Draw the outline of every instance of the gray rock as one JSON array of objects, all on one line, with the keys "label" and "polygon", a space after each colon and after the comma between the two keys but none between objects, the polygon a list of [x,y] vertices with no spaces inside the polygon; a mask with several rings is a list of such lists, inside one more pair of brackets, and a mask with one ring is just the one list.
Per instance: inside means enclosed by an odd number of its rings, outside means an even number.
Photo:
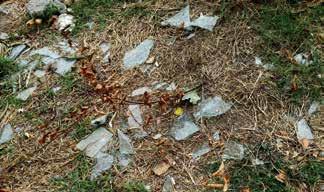
[{"label": "gray rock", "polygon": [[103,41],[100,45],[100,48],[102,52],[103,56],[103,61],[104,63],[108,63],[109,61],[110,52],[111,44],[104,42]]},{"label": "gray rock", "polygon": [[18,94],[16,97],[18,99],[23,100],[21,101],[26,101],[33,93],[36,89],[37,87],[35,86],[33,87],[31,87],[19,93]]},{"label": "gray rock", "polygon": [[114,162],[114,157],[111,155],[105,153],[101,153],[97,155],[96,159],[96,163],[91,172],[91,174],[90,179],[93,180],[97,178],[99,176],[104,172],[110,169],[112,166]]},{"label": "gray rock", "polygon": [[135,67],[139,65],[144,63],[148,58],[150,54],[150,52],[154,45],[154,41],[149,39],[147,39],[141,43],[135,48],[134,49],[127,52],[126,53],[123,59],[124,67],[126,69],[130,69]]},{"label": "gray rock", "polygon": [[44,47],[36,50],[33,50],[30,54],[30,56],[37,55],[48,57],[55,59],[57,59],[61,57],[60,55],[53,51],[48,47]]},{"label": "gray rock", "polygon": [[141,126],[143,123],[142,113],[141,112],[140,105],[130,105],[129,107],[129,111],[131,114],[128,118],[128,124],[130,128],[137,128],[141,127]]},{"label": "gray rock", "polygon": [[55,86],[57,87],[53,87],[52,90],[55,94],[60,90],[61,90],[61,87],[59,86]]},{"label": "gray rock", "polygon": [[265,70],[269,70],[274,69],[274,65],[273,64],[269,64],[268,62],[268,64],[264,64],[261,59],[260,57],[255,57],[255,63],[256,65],[261,67],[265,69]]},{"label": "gray rock", "polygon": [[225,144],[224,152],[222,158],[224,160],[232,159],[237,160],[242,160],[244,157],[244,149],[243,145],[233,142],[229,142]]},{"label": "gray rock", "polygon": [[62,58],[58,58],[60,59],[57,59],[55,64],[56,70],[55,72],[61,75],[64,75],[72,70],[72,68],[76,62],[76,60],[72,59]]},{"label": "gray rock", "polygon": [[195,160],[197,160],[202,156],[206,154],[211,151],[211,149],[207,143],[203,145],[197,149],[192,153],[192,158]]},{"label": "gray rock", "polygon": [[308,111],[308,115],[312,115],[317,112],[320,106],[320,103],[315,101],[313,102],[312,102],[310,106]]},{"label": "gray rock", "polygon": [[5,40],[9,39],[9,35],[7,33],[1,32],[0,33],[0,40]]},{"label": "gray rock", "polygon": [[23,44],[19,45],[18,45],[14,47],[13,47],[8,57],[11,59],[15,59],[20,56],[27,47],[27,45]]},{"label": "gray rock", "polygon": [[297,122],[297,136],[298,140],[307,139],[311,140],[315,138],[314,137],[312,133],[311,129],[307,123],[305,119],[301,119],[301,120]]},{"label": "gray rock", "polygon": [[296,54],[294,57],[294,59],[298,64],[307,66],[313,62],[309,59],[309,56],[303,53],[298,53],[300,54]]},{"label": "gray rock", "polygon": [[198,126],[185,114],[184,114],[177,119],[174,124],[170,131],[170,135],[176,139],[177,140],[184,140],[191,136],[193,134],[199,131],[200,130]]},{"label": "gray rock", "polygon": [[36,77],[40,78],[45,76],[46,72],[43,70],[36,70],[34,73]]},{"label": "gray rock", "polygon": [[232,106],[232,103],[227,103],[224,101],[223,101],[221,97],[216,96],[212,98],[209,98],[201,102],[198,106],[198,110],[194,113],[194,117],[197,119],[199,119],[203,117],[209,117],[218,116],[223,114],[229,110]]},{"label": "gray rock", "polygon": [[76,62],[76,60],[75,59],[71,59],[64,57],[62,57],[57,53],[53,51],[47,47],[43,47],[43,48],[35,50],[32,51],[30,55],[30,56],[37,55],[42,56],[42,62],[46,65],[51,65],[56,68],[56,71],[55,72],[61,75],[64,75],[72,70],[72,68]]},{"label": "gray rock", "polygon": [[84,150],[87,156],[92,157],[97,157],[95,156],[99,153],[100,156],[101,149],[108,144],[108,143],[112,138],[113,135],[108,131],[104,128],[100,128],[96,130],[86,138],[85,139],[80,141],[76,146],[76,148],[83,151]]},{"label": "gray rock", "polygon": [[167,25],[175,27],[182,27],[186,28],[191,26],[190,15],[190,8],[188,4],[187,6],[178,12],[177,14],[170,18],[162,22],[161,23],[162,26],[167,26]]},{"label": "gray rock", "polygon": [[42,16],[46,10],[49,6],[55,6],[62,14],[66,9],[66,8],[64,4],[58,0],[29,0],[29,1],[26,6],[26,7],[28,14],[34,17]]},{"label": "gray rock", "polygon": [[129,137],[122,132],[123,131],[118,130],[117,133],[118,133],[119,143],[119,150],[121,155],[126,155],[133,154],[135,153],[133,147],[132,143]]},{"label": "gray rock", "polygon": [[221,132],[217,131],[215,133],[214,131],[213,138],[214,141],[219,141],[220,139],[220,133]]},{"label": "gray rock", "polygon": [[149,93],[153,91],[148,87],[142,87],[140,88],[139,88],[133,91],[131,95],[132,96],[137,96],[142,95],[146,92],[148,92]]},{"label": "gray rock", "polygon": [[132,160],[131,155],[123,154],[119,154],[119,158],[118,156],[119,161],[119,165],[122,167],[126,167],[130,164]]},{"label": "gray rock", "polygon": [[257,158],[256,159],[252,159],[252,164],[256,166],[257,165],[263,165],[264,163],[265,162]]},{"label": "gray rock", "polygon": [[91,121],[91,125],[95,127],[101,126],[102,125],[106,123],[109,116],[110,118],[112,115],[112,113],[107,113],[109,114],[103,115]]},{"label": "gray rock", "polygon": [[169,175],[167,175],[165,179],[165,181],[162,188],[162,192],[174,192],[174,189],[175,181],[173,177]]},{"label": "gray rock", "polygon": [[197,102],[201,99],[197,93],[196,91],[191,91],[187,93],[182,97],[182,100],[189,100],[189,102],[193,104],[197,104]]},{"label": "gray rock", "polygon": [[201,15],[201,16],[192,22],[191,21],[191,26],[193,26],[197,27],[211,31],[213,31],[213,29],[217,22],[219,18],[218,16],[207,16]]},{"label": "gray rock", "polygon": [[72,31],[75,26],[74,16],[69,14],[63,13],[65,14],[61,14],[58,18],[57,23],[57,27],[59,31]]},{"label": "gray rock", "polygon": [[13,138],[13,130],[10,124],[6,124],[0,131],[0,145],[9,141]]}]

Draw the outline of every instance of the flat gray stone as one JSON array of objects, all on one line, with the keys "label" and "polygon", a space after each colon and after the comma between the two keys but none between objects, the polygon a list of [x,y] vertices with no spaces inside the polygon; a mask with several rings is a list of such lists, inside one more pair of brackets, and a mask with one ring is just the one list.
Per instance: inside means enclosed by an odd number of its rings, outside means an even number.
[{"label": "flat gray stone", "polygon": [[108,143],[112,138],[113,134],[108,131],[104,128],[99,128],[96,130],[86,138],[85,139],[80,141],[76,146],[76,148],[82,151],[84,150],[87,156],[91,157],[95,157],[100,151],[101,153],[101,149],[108,144]]},{"label": "flat gray stone", "polygon": [[193,104],[197,104],[200,99],[201,99],[197,93],[196,91],[191,91],[187,93],[182,97],[182,100],[189,100],[189,102]]},{"label": "flat gray stone", "polygon": [[9,39],[9,35],[7,33],[1,32],[0,33],[0,40],[5,40]]},{"label": "flat gray stone", "polygon": [[193,26],[197,27],[211,31],[213,31],[213,29],[217,22],[219,18],[218,16],[207,16],[201,15],[200,17],[193,21],[192,21],[190,25]]},{"label": "flat gray stone", "polygon": [[60,55],[53,51],[48,47],[44,47],[36,50],[33,50],[30,54],[30,56],[37,55],[48,57],[55,59],[57,59],[61,57]]},{"label": "flat gray stone", "polygon": [[203,145],[197,149],[192,153],[192,158],[195,160],[197,160],[202,156],[210,152],[211,150],[211,149],[207,143]]},{"label": "flat gray stone", "polygon": [[312,115],[317,112],[320,106],[320,103],[315,101],[313,102],[312,102],[310,106],[308,111],[308,115]]},{"label": "flat gray stone", "polygon": [[36,70],[34,73],[36,77],[40,78],[45,76],[46,72],[43,70]]},{"label": "flat gray stone", "polygon": [[19,93],[18,94],[16,97],[18,99],[23,100],[21,101],[26,101],[33,93],[36,89],[37,87],[35,86],[33,87],[31,87]]},{"label": "flat gray stone", "polygon": [[200,130],[198,126],[186,115],[182,115],[176,120],[173,126],[170,131],[170,135],[177,140],[184,140]]},{"label": "flat gray stone", "polygon": [[118,129],[117,131],[119,140],[119,150],[121,155],[124,155],[135,154],[132,143],[129,137],[123,133],[123,132]]},{"label": "flat gray stone", "polygon": [[119,154],[119,158],[118,156],[119,161],[119,165],[122,167],[126,167],[131,163],[132,159],[131,155],[123,154]]},{"label": "flat gray stone", "polygon": [[65,14],[61,14],[58,18],[57,23],[57,27],[59,31],[72,31],[75,26],[74,16],[69,14],[63,13]]},{"label": "flat gray stone", "polygon": [[38,16],[42,15],[48,6],[50,6],[53,1],[51,0],[29,0],[29,1],[26,6],[27,12],[32,16]]},{"label": "flat gray stone", "polygon": [[149,93],[153,91],[148,87],[142,87],[140,88],[139,88],[133,91],[131,95],[132,96],[137,96],[142,95],[146,92]]},{"label": "flat gray stone", "polygon": [[305,119],[301,119],[301,120],[297,122],[297,136],[298,140],[307,139],[311,140],[315,138],[314,137],[312,133],[311,129],[307,123]]},{"label": "flat gray stone", "polygon": [[14,60],[15,59],[20,56],[27,47],[27,45],[23,44],[19,45],[18,45],[12,48],[12,50],[10,52],[9,57],[8,55],[9,58]]},{"label": "flat gray stone", "polygon": [[194,113],[194,117],[197,119],[199,119],[203,117],[209,117],[218,116],[223,114],[228,111],[232,107],[232,103],[227,103],[224,101],[223,101],[221,97],[215,96],[215,97],[204,100],[198,105],[198,110]]},{"label": "flat gray stone", "polygon": [[102,125],[106,123],[108,118],[108,117],[112,115],[113,114],[109,113],[105,115],[103,115],[91,121],[91,125],[95,127],[101,126]]},{"label": "flat gray stone", "polygon": [[141,43],[135,48],[125,53],[125,55],[123,59],[124,67],[126,69],[130,69],[142,64],[147,60],[150,54],[150,52],[154,45],[154,41],[149,39],[147,39]]},{"label": "flat gray stone", "polygon": [[72,59],[62,58],[60,58],[56,60],[56,65],[55,63],[56,70],[55,72],[61,75],[64,75],[72,70],[73,67],[76,62],[76,60]]},{"label": "flat gray stone", "polygon": [[162,22],[161,23],[162,26],[167,26],[167,25],[175,27],[182,27],[186,28],[191,26],[190,15],[190,8],[188,4],[187,6],[178,12],[177,14]]},{"label": "flat gray stone", "polygon": [[52,90],[55,94],[60,90],[61,90],[61,87],[59,86],[55,86],[57,87],[53,87]]},{"label": "flat gray stone", "polygon": [[303,53],[298,53],[300,54],[296,54],[294,57],[294,59],[298,64],[307,66],[312,63],[312,62],[307,55]]},{"label": "flat gray stone", "polygon": [[128,122],[129,128],[140,128],[142,126],[143,122],[142,114],[141,112],[140,105],[129,105],[129,111],[131,114],[128,118]]},{"label": "flat gray stone", "polygon": [[224,152],[222,158],[224,160],[234,159],[235,160],[242,160],[244,157],[244,149],[243,145],[233,142],[227,142],[224,147]]},{"label": "flat gray stone", "polygon": [[174,189],[175,181],[173,177],[169,175],[167,175],[165,179],[165,181],[162,188],[162,192],[172,192],[176,191]]},{"label": "flat gray stone", "polygon": [[259,66],[265,69],[266,70],[270,70],[274,69],[274,65],[272,64],[268,64],[270,63],[265,64],[263,63],[260,57],[255,57],[255,65]]},{"label": "flat gray stone", "polygon": [[100,48],[102,52],[103,57],[103,61],[104,63],[108,63],[109,62],[110,52],[111,44],[110,44],[106,42],[102,42],[100,45]]},{"label": "flat gray stone", "polygon": [[214,131],[213,138],[214,141],[219,141],[220,139],[220,133],[221,132],[217,131],[215,133]]},{"label": "flat gray stone", "polygon": [[102,173],[110,169],[112,166],[114,162],[114,157],[111,155],[105,153],[102,153],[98,154],[96,159],[96,163],[91,172],[91,174],[90,179],[93,180],[97,178],[98,176],[102,175]]},{"label": "flat gray stone", "polygon": [[66,8],[64,4],[58,0],[29,0],[29,1],[26,6],[27,11],[29,15],[34,16],[32,17],[42,16],[46,10],[48,6],[52,6],[50,5],[57,7],[60,12],[64,12]]},{"label": "flat gray stone", "polygon": [[6,124],[0,131],[0,145],[9,141],[13,138],[13,134],[14,134],[13,130],[10,124]]}]

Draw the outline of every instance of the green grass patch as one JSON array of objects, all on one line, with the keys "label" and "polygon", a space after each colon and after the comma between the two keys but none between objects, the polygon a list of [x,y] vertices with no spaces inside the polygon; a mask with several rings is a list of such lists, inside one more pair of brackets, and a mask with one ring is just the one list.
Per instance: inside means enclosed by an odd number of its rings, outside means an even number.
[{"label": "green grass patch", "polygon": [[88,27],[88,22],[92,21],[96,24],[99,30],[104,30],[107,25],[111,19],[115,19],[119,17],[127,20],[128,18],[136,16],[140,17],[148,15],[152,13],[143,7],[130,7],[125,9],[121,9],[125,2],[129,3],[129,1],[121,0],[81,0],[77,3],[74,3],[72,6],[76,20],[76,25],[72,33],[75,35],[84,29]]},{"label": "green grass patch", "polygon": [[76,76],[77,75],[73,73],[69,73],[65,75],[64,76],[59,78],[59,82],[62,87],[62,89],[68,91],[72,91],[73,89],[73,88],[78,80]]},{"label": "green grass patch", "polygon": [[122,192],[149,192],[146,188],[144,184],[141,182],[137,182],[131,181],[133,182],[128,182],[124,184],[122,188]]},{"label": "green grass patch", "polygon": [[[320,76],[324,74],[323,55],[322,50],[318,49],[319,43],[314,34],[319,33],[320,26],[323,21],[321,18],[324,13],[324,9],[320,6],[307,9],[303,12],[295,13],[292,12],[292,7],[288,4],[273,5],[269,4],[261,6],[259,13],[253,19],[253,25],[262,38],[261,53],[266,62],[274,64],[275,68],[273,70],[274,75],[273,79],[276,83],[280,91],[288,98],[291,103],[297,104],[302,103],[305,99],[320,100],[324,89],[324,82]],[[312,63],[307,66],[298,64],[292,61],[291,57],[283,54],[283,50],[290,52],[291,54],[306,53],[311,55]]]},{"label": "green grass patch", "polygon": [[56,178],[51,180],[52,184],[59,189],[58,190],[58,191],[65,192],[90,192],[88,191],[95,192],[111,192],[113,191],[110,183],[110,177],[108,176],[103,176],[95,180],[90,180],[89,177],[92,167],[91,161],[83,155],[79,155],[75,160],[73,163],[77,165],[75,169],[70,173],[64,177],[62,178]]},{"label": "green grass patch", "polygon": [[[230,191],[239,191],[243,188],[246,187],[250,188],[253,192],[295,192],[299,188],[299,184],[303,183],[307,186],[309,191],[313,191],[313,190],[320,181],[324,179],[324,163],[319,161],[314,160],[310,160],[301,165],[294,169],[290,168],[292,164],[289,162],[285,162],[281,160],[276,161],[272,163],[267,163],[260,165],[255,166],[248,160],[244,160],[240,161],[235,161],[227,162],[225,165],[230,176]],[[278,174],[278,170],[282,170],[286,172],[287,176],[287,183],[282,183],[274,177]],[[215,162],[208,166],[207,167],[208,172],[212,173],[219,169],[220,164],[219,162]],[[217,183],[221,183],[223,179],[219,178],[215,178],[210,182]]]},{"label": "green grass patch", "polygon": [[74,130],[72,134],[72,136],[75,140],[79,140],[84,138],[86,136],[92,132],[92,130],[90,124],[90,120],[91,119],[87,118],[86,119],[79,123],[77,125]]},{"label": "green grass patch", "polygon": [[0,109],[4,109],[7,105],[10,106],[14,106],[12,107],[18,108],[22,107],[23,103],[24,102],[18,99],[13,95],[8,95],[0,97]]},{"label": "green grass patch", "polygon": [[324,162],[322,161],[311,160],[302,165],[301,169],[299,170],[300,174],[300,176],[305,183],[311,188],[313,188],[320,182],[318,181],[324,180]]},{"label": "green grass patch", "polygon": [[19,70],[18,66],[14,61],[14,60],[8,58],[3,56],[0,56],[0,80],[5,78],[13,74]]}]

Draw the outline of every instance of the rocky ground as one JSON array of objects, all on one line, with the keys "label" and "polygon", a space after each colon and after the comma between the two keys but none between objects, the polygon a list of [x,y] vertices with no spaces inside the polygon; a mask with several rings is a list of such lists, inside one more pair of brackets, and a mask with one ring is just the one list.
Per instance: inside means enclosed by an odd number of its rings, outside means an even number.
[{"label": "rocky ground", "polygon": [[323,94],[323,9],[320,2],[289,1],[285,2],[241,1],[151,1],[85,0],[74,1],[44,0],[0,1],[0,155],[0,191],[161,191],[165,192],[204,191],[324,191],[323,136],[324,127]]}]

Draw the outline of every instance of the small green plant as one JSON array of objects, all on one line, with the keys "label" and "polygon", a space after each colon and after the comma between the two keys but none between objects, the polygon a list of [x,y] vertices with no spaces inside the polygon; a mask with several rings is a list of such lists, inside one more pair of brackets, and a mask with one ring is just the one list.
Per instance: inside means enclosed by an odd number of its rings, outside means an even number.
[{"label": "small green plant", "polygon": [[15,97],[14,95],[8,95],[0,97],[0,109],[4,109],[7,105],[10,106],[14,106],[12,107],[18,108],[22,106],[23,104],[23,102]]},{"label": "small green plant", "polygon": [[91,130],[89,124],[90,126],[90,120],[88,119],[83,120],[82,122],[78,123],[72,134],[72,137],[77,140],[80,140],[81,139],[90,133],[91,133]]},{"label": "small green plant", "polygon": [[[272,80],[277,84],[279,89],[289,100],[292,103],[298,104],[302,102],[306,99],[317,100],[321,99],[324,88],[324,82],[320,76],[324,73],[323,59],[321,50],[318,49],[316,45],[316,39],[313,34],[317,33],[321,22],[319,19],[324,12],[323,8],[317,7],[313,8],[301,13],[293,13],[289,4],[283,3],[279,4],[269,4],[261,6],[259,16],[255,18],[254,26],[259,33],[263,40],[261,45],[262,49],[262,55],[268,63],[271,63],[275,66],[273,70],[273,76]],[[312,63],[306,66],[297,64],[294,62],[292,57],[294,53],[303,53],[303,52],[312,54]],[[291,53],[290,55],[284,54],[284,52]]]},{"label": "small green plant", "polygon": [[146,189],[144,184],[140,182],[127,182],[127,183],[123,185],[122,191],[125,192],[148,192],[148,190]]},{"label": "small green plant", "polygon": [[18,67],[16,63],[13,60],[3,56],[0,56],[0,80],[5,78],[13,74],[18,71]]},{"label": "small green plant", "polygon": [[99,30],[105,29],[106,26],[110,19],[114,19],[118,17],[127,19],[131,17],[136,17],[147,16],[151,14],[151,12],[147,10],[143,7],[129,7],[124,10],[118,11],[118,8],[122,7],[124,2],[128,2],[125,0],[91,0],[93,1],[87,0],[81,0],[77,3],[73,4],[72,9],[74,10],[74,14],[76,19],[76,25],[72,32],[75,35],[87,27],[89,22],[92,21],[98,25]]},{"label": "small green plant", "polygon": [[80,154],[74,161],[74,164],[77,164],[76,168],[70,173],[64,177],[60,178],[53,179],[51,180],[52,184],[58,188],[58,191],[65,192],[90,192],[88,191],[95,192],[111,192],[113,191],[110,184],[110,177],[108,176],[103,176],[99,178],[94,180],[90,180],[89,177],[91,170],[93,165],[91,164],[90,160],[85,157],[86,156]]},{"label": "small green plant", "polygon": [[60,10],[58,7],[52,4],[51,4],[47,6],[46,9],[40,17],[41,18],[44,20],[48,20],[49,19],[54,15],[58,15]]},{"label": "small green plant", "polygon": [[302,180],[308,184],[310,188],[312,188],[320,181],[324,179],[324,164],[322,161],[310,160],[303,165],[300,170],[300,173]]},{"label": "small green plant", "polygon": [[65,75],[59,80],[61,85],[62,85],[63,89],[67,91],[72,91],[73,87],[74,87],[75,83],[77,80],[75,74],[71,73],[69,73]]}]

